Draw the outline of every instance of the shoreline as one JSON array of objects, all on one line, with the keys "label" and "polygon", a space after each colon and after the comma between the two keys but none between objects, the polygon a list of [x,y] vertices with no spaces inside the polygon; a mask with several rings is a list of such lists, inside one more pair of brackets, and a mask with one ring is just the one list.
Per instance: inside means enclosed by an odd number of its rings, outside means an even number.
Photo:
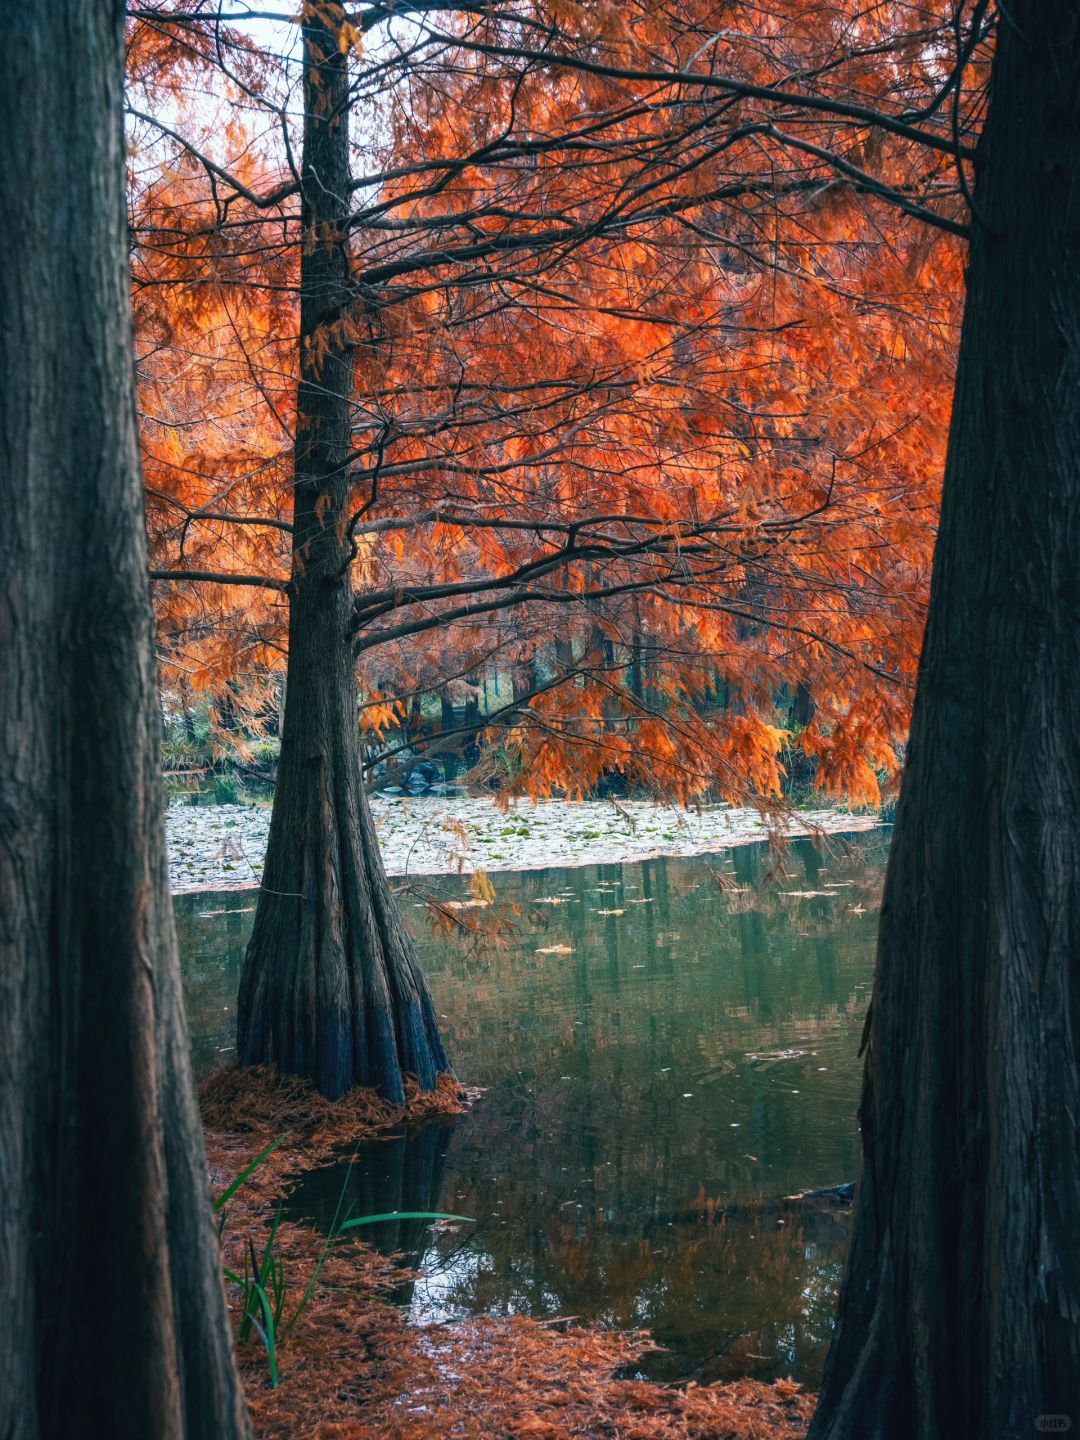
[{"label": "shoreline", "polygon": [[[387,872],[391,877],[455,875],[627,863],[710,854],[771,838],[870,831],[882,823],[877,815],[855,814],[836,808],[797,810],[769,826],[755,809],[715,806],[693,811],[647,801],[525,801],[502,811],[489,799],[463,796],[392,799],[376,796],[370,800]],[[172,894],[258,889],[270,818],[270,805],[172,805],[166,810],[166,834]]]}]

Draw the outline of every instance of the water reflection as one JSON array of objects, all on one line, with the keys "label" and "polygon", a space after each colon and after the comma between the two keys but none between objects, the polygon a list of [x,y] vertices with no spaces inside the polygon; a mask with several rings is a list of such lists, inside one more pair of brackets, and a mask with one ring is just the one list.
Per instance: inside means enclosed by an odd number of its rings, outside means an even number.
[{"label": "water reflection", "polygon": [[[717,857],[496,875],[496,906],[515,907],[513,934],[477,950],[431,933],[423,909],[409,909],[451,1049],[463,1079],[489,1087],[477,1109],[457,1123],[369,1145],[354,1164],[313,1173],[292,1200],[295,1211],[325,1225],[343,1195],[355,1214],[400,1209],[445,1209],[477,1218],[474,1228],[406,1226],[379,1239],[421,1267],[421,1280],[402,1294],[419,1320],[467,1313],[577,1315],[650,1330],[668,1352],[647,1362],[650,1374],[712,1379],[725,1374],[791,1374],[814,1382],[822,1365],[846,1235],[846,1209],[826,1202],[785,1204],[782,1196],[851,1179],[857,1165],[858,1044],[869,987],[886,839],[866,834],[821,850],[801,840],[778,862],[762,847],[741,847]],[[237,894],[177,899],[196,1067],[205,1074],[229,1055],[238,967],[251,918],[252,897]],[[438,886],[448,899],[466,900],[464,883],[444,880]]]}]

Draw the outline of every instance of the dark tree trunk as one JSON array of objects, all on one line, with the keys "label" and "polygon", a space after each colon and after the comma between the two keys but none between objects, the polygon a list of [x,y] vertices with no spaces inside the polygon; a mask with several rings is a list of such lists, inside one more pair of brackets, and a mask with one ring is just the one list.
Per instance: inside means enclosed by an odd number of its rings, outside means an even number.
[{"label": "dark tree trunk", "polygon": [[234,735],[239,729],[237,708],[235,700],[236,682],[231,680],[228,688],[218,697],[215,703],[215,709],[219,729],[227,735]]},{"label": "dark tree trunk", "polygon": [[480,700],[482,681],[481,677],[469,676],[466,678],[469,688],[466,694],[462,724],[469,729],[462,742],[462,755],[465,764],[470,767],[479,763],[480,751],[477,741],[477,734],[482,727],[482,718]]},{"label": "dark tree trunk", "polygon": [[812,1440],[997,1440],[1034,1434],[1039,1416],[1066,1414],[1080,1421],[1080,692],[1080,8],[1071,0],[1013,0],[999,15],[988,122],[979,162],[967,300],[927,633],[883,907],[862,1109],[864,1160],[853,1242]]},{"label": "dark tree trunk", "polygon": [[513,666],[511,673],[511,679],[512,697],[515,702],[531,695],[539,683],[539,678],[536,660],[531,658]]},{"label": "dark tree trunk", "polygon": [[468,683],[470,687],[465,700],[463,723],[475,729],[479,729],[482,722],[480,695],[482,681],[474,677],[468,677]]},{"label": "dark tree trunk", "polygon": [[0,272],[0,1051],[0,1170],[4,1185],[0,1231],[0,1434],[7,1440],[112,1436],[124,1440],[228,1439],[248,1434],[228,1327],[183,1015],[165,855],[147,561],[135,421],[122,131],[123,5],[113,0],[55,0],[51,5],[5,6],[0,27],[0,120],[11,143],[0,176],[6,254]]},{"label": "dark tree trunk", "polygon": [[388,885],[362,780],[356,684],[349,642],[352,602],[344,532],[350,488],[352,367],[349,341],[329,327],[350,313],[351,274],[345,223],[351,207],[348,137],[348,64],[339,49],[333,6],[310,8],[304,30],[303,255],[301,269],[301,377],[298,391],[293,556],[286,703],[276,790],[262,888],[242,974],[238,1004],[238,1054],[244,1064],[267,1064],[307,1077],[332,1098],[357,1085],[373,1086],[394,1101],[403,1099],[403,1075],[411,1072],[427,1090],[449,1066],[424,978]]},{"label": "dark tree trunk", "polygon": [[808,686],[805,682],[799,682],[790,706],[789,723],[795,726],[804,727],[809,725],[813,719],[816,710],[816,706]]},{"label": "dark tree trunk", "polygon": [[454,730],[457,724],[455,709],[451,700],[443,693],[440,697],[441,716],[440,729],[442,733]]},{"label": "dark tree trunk", "polygon": [[268,733],[279,738],[283,731],[284,714],[287,688],[286,677],[283,673],[278,678],[276,698],[272,701],[270,709],[271,719],[268,725]]},{"label": "dark tree trunk", "polygon": [[409,707],[405,730],[405,739],[408,744],[413,745],[423,742],[425,727],[420,694],[416,694],[412,697]]},{"label": "dark tree trunk", "polygon": [[644,680],[643,649],[642,641],[640,635],[635,635],[630,650],[630,660],[628,674],[628,687],[631,694],[640,702],[644,700],[645,689]]},{"label": "dark tree trunk", "polygon": [[641,630],[641,611],[640,600],[635,596],[633,603],[633,629],[629,660],[628,687],[631,694],[637,701],[643,702],[645,694],[645,654],[644,637]]},{"label": "dark tree trunk", "polygon": [[185,737],[192,746],[197,745],[197,740],[194,717],[192,710],[192,699],[190,687],[186,680],[181,682],[181,703],[182,715]]}]

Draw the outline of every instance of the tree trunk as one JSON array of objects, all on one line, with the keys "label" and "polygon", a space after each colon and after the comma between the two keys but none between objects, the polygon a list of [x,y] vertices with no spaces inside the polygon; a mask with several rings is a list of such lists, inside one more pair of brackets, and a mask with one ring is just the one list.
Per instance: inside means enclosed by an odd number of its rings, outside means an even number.
[{"label": "tree trunk", "polygon": [[180,691],[182,715],[185,737],[193,747],[198,744],[192,708],[192,696],[190,686],[185,679],[181,679],[181,687]]},{"label": "tree trunk", "polygon": [[573,644],[571,639],[556,636],[554,643],[554,661],[556,669],[568,674],[574,667],[574,659]]},{"label": "tree trunk", "polygon": [[411,699],[404,728],[406,742],[412,746],[423,743],[424,735],[424,720],[420,694],[415,694]]},{"label": "tree trunk", "polygon": [[482,726],[482,718],[480,701],[482,678],[478,676],[466,676],[467,687],[462,725],[469,728],[462,742],[462,754],[464,762],[468,767],[478,765],[480,758],[480,751],[477,741],[477,735]]},{"label": "tree trunk", "polygon": [[864,1161],[852,1247],[812,1440],[924,1440],[1031,1436],[1040,1416],[1080,1415],[1080,754],[1080,65],[1080,11],[1073,0],[1013,0],[999,16],[988,121],[980,152],[967,298],[929,614],[910,743],[884,897],[862,1107]]},{"label": "tree trunk", "polygon": [[639,597],[635,596],[632,604],[633,626],[629,658],[628,687],[631,694],[638,702],[643,702],[645,697],[645,648],[641,625],[641,606]]},{"label": "tree trunk", "polygon": [[9,144],[0,179],[6,250],[0,277],[0,796],[0,1170],[4,1185],[0,1254],[0,1307],[6,1334],[0,1353],[0,1434],[7,1440],[112,1436],[124,1440],[228,1439],[249,1433],[233,1361],[182,1007],[165,853],[147,560],[135,420],[122,130],[123,5],[111,0],[55,0],[51,5],[6,6],[0,29],[0,119]]},{"label": "tree trunk", "polygon": [[515,702],[531,695],[539,683],[539,678],[536,659],[530,658],[524,661],[514,664],[511,671],[511,679],[512,697]]},{"label": "tree trunk", "polygon": [[809,686],[802,680],[797,686],[791,703],[789,715],[789,723],[794,726],[805,727],[812,722],[816,709]]},{"label": "tree trunk", "polygon": [[325,5],[308,10],[304,31],[303,253],[301,267],[301,373],[298,397],[289,652],[283,737],[262,888],[241,979],[238,1003],[238,1051],[242,1064],[268,1064],[309,1078],[330,1098],[358,1085],[373,1086],[395,1102],[404,1098],[403,1075],[412,1072],[426,1090],[449,1068],[427,987],[388,885],[362,780],[355,678],[349,642],[352,603],[345,527],[350,490],[352,369],[350,341],[329,327],[350,314],[352,284],[346,226],[351,203],[348,137],[348,61],[338,47],[337,28],[343,13]]}]

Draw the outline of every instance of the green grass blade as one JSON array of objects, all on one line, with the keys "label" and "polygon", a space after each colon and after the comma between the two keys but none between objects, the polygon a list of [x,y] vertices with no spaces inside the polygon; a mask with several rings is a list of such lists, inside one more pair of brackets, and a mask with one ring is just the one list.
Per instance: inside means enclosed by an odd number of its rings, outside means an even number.
[{"label": "green grass blade", "polygon": [[466,1223],[474,1223],[473,1218],[442,1212],[410,1211],[397,1211],[354,1218],[342,1223],[339,1228],[340,1232],[366,1225],[404,1220],[435,1220],[442,1219],[460,1221]]},{"label": "green grass blade", "polygon": [[213,1208],[215,1212],[220,1210],[250,1176],[283,1141],[288,1138],[291,1132],[285,1132],[264,1149],[233,1181],[221,1194],[213,1199]]},{"label": "green grass blade", "polygon": [[276,1335],[272,1309],[265,1291],[261,1285],[255,1284],[253,1289],[258,1298],[265,1322],[265,1329],[256,1316],[252,1315],[252,1322],[262,1338],[266,1350],[272,1388],[278,1388],[278,1373]]},{"label": "green grass blade", "polygon": [[270,1233],[267,1239],[258,1273],[256,1277],[259,1282],[265,1286],[267,1278],[273,1267],[275,1259],[274,1246],[281,1219],[282,1212],[278,1210],[275,1214]]},{"label": "green grass blade", "polygon": [[[332,1221],[320,1256],[306,1288],[291,1318],[281,1332],[282,1339],[288,1334],[303,1312],[314,1291],[335,1239],[339,1233],[339,1219],[346,1196],[349,1182],[347,1173],[340,1190]],[[357,1142],[353,1155],[354,1160],[359,1152],[360,1142]]]}]

